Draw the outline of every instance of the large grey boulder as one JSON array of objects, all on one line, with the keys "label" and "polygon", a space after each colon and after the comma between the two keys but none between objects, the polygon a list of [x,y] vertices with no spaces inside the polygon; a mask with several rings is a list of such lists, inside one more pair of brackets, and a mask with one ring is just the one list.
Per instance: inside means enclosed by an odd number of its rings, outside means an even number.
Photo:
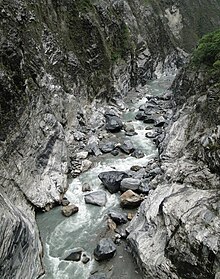
[{"label": "large grey boulder", "polygon": [[120,190],[124,192],[128,190],[132,190],[134,191],[138,190],[141,183],[141,180],[133,178],[125,178],[121,181]]},{"label": "large grey boulder", "polygon": [[100,240],[95,250],[94,251],[94,255],[96,260],[99,261],[107,260],[111,258],[115,255],[116,251],[116,247],[113,241],[109,238],[105,238]]},{"label": "large grey boulder", "polygon": [[118,147],[122,150],[121,151],[127,154],[131,154],[135,149],[133,144],[130,140],[126,140]]},{"label": "large grey boulder", "polygon": [[84,197],[86,203],[89,204],[100,206],[104,206],[105,205],[107,201],[107,197],[105,192],[101,190],[97,191],[96,191],[86,194]]},{"label": "large grey boulder", "polygon": [[125,172],[117,171],[106,171],[108,172],[103,172],[98,175],[99,179],[102,181],[103,185],[107,188],[110,193],[115,193],[119,191],[120,189],[120,184],[123,179],[129,176]]},{"label": "large grey boulder", "polygon": [[108,153],[114,150],[116,146],[116,143],[114,142],[107,142],[107,143],[100,145],[100,148],[103,153]]},{"label": "large grey boulder", "polygon": [[123,213],[113,210],[111,210],[108,214],[113,221],[117,224],[118,224],[118,225],[127,223],[128,219],[127,218],[127,214]]},{"label": "large grey boulder", "polygon": [[107,131],[114,133],[118,132],[123,128],[123,124],[121,119],[117,116],[113,116],[107,115],[106,118],[106,125],[105,127]]}]

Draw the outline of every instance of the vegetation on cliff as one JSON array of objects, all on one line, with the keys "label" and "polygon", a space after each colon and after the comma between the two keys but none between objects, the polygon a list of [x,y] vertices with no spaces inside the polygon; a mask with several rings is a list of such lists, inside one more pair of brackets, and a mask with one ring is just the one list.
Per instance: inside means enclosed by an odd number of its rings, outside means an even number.
[{"label": "vegetation on cliff", "polygon": [[220,70],[220,29],[219,29],[215,31],[207,34],[208,35],[203,36],[193,54],[193,62],[197,65],[205,64],[206,65],[210,67],[210,66],[217,70]]}]

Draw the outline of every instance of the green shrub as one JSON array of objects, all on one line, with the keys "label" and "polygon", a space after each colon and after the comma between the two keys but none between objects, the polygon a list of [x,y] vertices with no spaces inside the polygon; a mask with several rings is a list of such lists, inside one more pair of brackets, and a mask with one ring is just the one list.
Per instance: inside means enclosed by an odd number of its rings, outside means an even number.
[{"label": "green shrub", "polygon": [[212,66],[215,62],[219,61],[218,58],[220,54],[220,29],[218,30],[213,32],[206,35],[199,41],[199,45],[198,46],[195,50],[193,54],[193,62],[196,64],[204,64]]},{"label": "green shrub", "polygon": [[213,65],[214,68],[216,69],[220,69],[220,60],[216,60]]}]

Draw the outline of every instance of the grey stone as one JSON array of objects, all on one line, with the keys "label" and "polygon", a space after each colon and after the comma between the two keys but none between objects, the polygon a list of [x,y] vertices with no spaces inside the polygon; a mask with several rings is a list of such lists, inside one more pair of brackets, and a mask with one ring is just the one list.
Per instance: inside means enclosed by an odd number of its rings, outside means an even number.
[{"label": "grey stone", "polygon": [[127,220],[127,215],[124,213],[119,212],[112,210],[108,213],[108,214],[113,221],[117,224],[123,224],[127,223],[128,219]]},{"label": "grey stone", "polygon": [[96,191],[86,194],[84,197],[86,203],[89,204],[100,206],[104,206],[105,205],[107,201],[107,197],[105,192],[101,190],[97,191]]},{"label": "grey stone", "polygon": [[64,260],[69,261],[79,261],[81,260],[82,250],[80,249],[76,249],[70,253]]},{"label": "grey stone", "polygon": [[111,258],[115,255],[116,251],[116,247],[113,241],[109,238],[105,238],[100,240],[95,250],[94,251],[94,255],[96,260],[99,261],[107,260]]},{"label": "grey stone", "polygon": [[116,116],[106,116],[106,126],[105,126],[107,131],[114,133],[118,132],[123,128],[123,124],[120,118]]},{"label": "grey stone", "polygon": [[69,217],[74,214],[78,212],[79,210],[79,209],[76,205],[72,204],[68,204],[68,205],[62,207],[62,213],[65,217]]},{"label": "grey stone", "polygon": [[133,144],[130,140],[126,140],[118,147],[122,150],[121,151],[127,154],[131,154],[135,149]]},{"label": "grey stone", "polygon": [[121,181],[120,190],[124,192],[130,189],[131,190],[135,191],[138,190],[141,183],[142,182],[138,179],[132,178],[125,178]]},{"label": "grey stone", "polygon": [[110,193],[115,193],[119,191],[120,189],[120,184],[123,179],[129,176],[125,172],[117,171],[106,171],[108,172],[103,172],[98,175],[99,179],[102,181],[103,185],[107,188]]}]

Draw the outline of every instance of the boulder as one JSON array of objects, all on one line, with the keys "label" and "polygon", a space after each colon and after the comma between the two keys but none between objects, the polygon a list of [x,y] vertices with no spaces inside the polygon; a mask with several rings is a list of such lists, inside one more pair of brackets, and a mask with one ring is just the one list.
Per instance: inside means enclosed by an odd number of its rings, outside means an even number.
[{"label": "boulder", "polygon": [[146,155],[143,153],[144,152],[138,149],[137,149],[135,150],[134,151],[131,155],[131,156],[136,158],[139,159],[144,157]]},{"label": "boulder", "polygon": [[135,132],[135,130],[133,124],[129,123],[125,123],[124,126],[124,130],[127,132]]},{"label": "boulder", "polygon": [[88,151],[82,151],[77,153],[76,154],[76,159],[80,160],[85,159],[88,157]]},{"label": "boulder", "polygon": [[72,204],[68,204],[70,205],[63,206],[62,209],[62,214],[67,217],[69,217],[74,214],[78,212],[79,210],[79,209],[76,205]]},{"label": "boulder", "polygon": [[143,168],[144,167],[137,165],[135,165],[131,167],[130,170],[136,172]]},{"label": "boulder", "polygon": [[143,122],[147,124],[154,124],[155,122],[155,118],[152,116],[147,116],[144,120]]},{"label": "boulder", "polygon": [[112,150],[111,153],[113,156],[117,156],[119,153],[118,147],[117,149]]},{"label": "boulder", "polygon": [[120,190],[124,192],[130,189],[131,190],[135,191],[138,190],[141,183],[142,182],[138,179],[132,178],[126,178],[121,181]]},{"label": "boulder", "polygon": [[125,140],[124,143],[119,146],[119,147],[121,150],[123,152],[127,154],[131,154],[135,149],[133,143],[129,140]]},{"label": "boulder", "polygon": [[82,263],[86,264],[87,263],[91,260],[90,259],[86,254],[83,254],[81,259]]},{"label": "boulder", "polygon": [[149,131],[151,132],[147,132],[145,135],[145,137],[150,138],[154,138],[158,136],[160,134],[158,132],[154,131]]},{"label": "boulder", "polygon": [[82,171],[80,172],[84,172],[90,169],[92,165],[92,162],[90,160],[86,159],[87,160],[83,160],[81,166],[80,170]]},{"label": "boulder", "polygon": [[96,191],[86,194],[84,197],[86,203],[89,204],[100,206],[104,206],[105,205],[107,201],[107,197],[105,192],[101,190],[97,191]]},{"label": "boulder", "polygon": [[166,119],[162,116],[161,116],[157,118],[154,125],[156,127],[161,127],[165,125],[166,121]]},{"label": "boulder", "polygon": [[144,120],[148,117],[147,116],[144,112],[144,111],[141,110],[141,111],[138,112],[135,117],[136,120]]},{"label": "boulder", "polygon": [[87,146],[87,148],[88,152],[96,156],[98,156],[102,154],[102,153],[99,148],[98,143],[99,141],[97,137],[98,136],[92,135],[89,140]]},{"label": "boulder", "polygon": [[66,206],[70,204],[70,201],[65,197],[63,197],[61,201],[62,206]]},{"label": "boulder", "polygon": [[82,192],[92,191],[91,190],[91,188],[89,184],[87,183],[86,183],[82,185]]},{"label": "boulder", "polygon": [[94,251],[94,255],[96,260],[99,261],[107,260],[111,258],[115,255],[116,251],[116,247],[113,241],[109,238],[104,238],[100,240],[95,250]]},{"label": "boulder", "polygon": [[98,175],[99,179],[102,181],[103,185],[107,188],[110,193],[115,193],[119,191],[120,189],[120,184],[123,179],[129,176],[125,172],[117,171],[106,171],[108,172],[103,172]]},{"label": "boulder", "polygon": [[100,147],[101,151],[104,153],[108,153],[114,150],[116,146],[116,143],[112,142],[107,142],[109,143],[102,144]]},{"label": "boulder", "polygon": [[125,213],[121,213],[113,210],[110,210],[108,214],[113,221],[118,225],[127,223],[128,219],[127,220],[127,215]]},{"label": "boulder", "polygon": [[98,273],[94,274],[88,277],[90,278],[87,279],[107,279],[107,276],[103,273]]},{"label": "boulder", "polygon": [[63,260],[70,261],[80,261],[82,253],[82,249],[78,248],[76,249],[75,249]]},{"label": "boulder", "polygon": [[118,132],[123,128],[123,124],[121,119],[117,116],[114,116],[106,115],[106,125],[105,127],[107,131],[114,133]]},{"label": "boulder", "polygon": [[127,191],[123,193],[120,197],[120,203],[123,208],[135,208],[139,206],[143,200],[143,198],[142,197],[131,190],[127,190]]}]

